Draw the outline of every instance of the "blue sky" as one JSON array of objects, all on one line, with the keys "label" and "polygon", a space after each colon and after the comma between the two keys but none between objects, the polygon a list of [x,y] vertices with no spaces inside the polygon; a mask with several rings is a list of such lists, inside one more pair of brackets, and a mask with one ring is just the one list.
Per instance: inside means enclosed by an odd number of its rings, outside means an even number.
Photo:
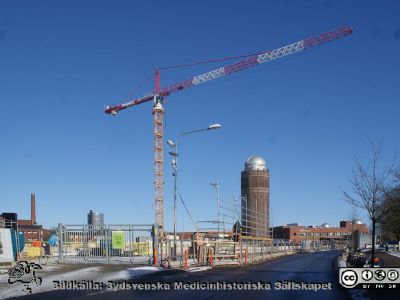
[{"label": "blue sky", "polygon": [[[246,1],[4,1],[0,1],[0,102],[2,109],[0,120],[0,211],[15,211],[21,219],[30,217],[29,194],[36,192],[38,221],[48,227],[61,223],[84,223],[89,209],[104,212],[106,223],[152,223],[154,219],[153,170],[153,135],[151,104],[146,103],[122,112],[116,118],[103,114],[104,105],[121,103],[151,91],[154,67],[172,65],[273,49],[345,25],[353,26],[353,35],[290,57],[171,95],[166,102],[165,139],[174,139],[182,132],[206,127],[212,123],[222,123],[223,129],[184,137],[180,142],[180,191],[196,220],[216,218],[215,192],[208,183],[219,179],[222,199],[231,200],[233,193],[240,194],[240,174],[247,156],[258,154],[266,159],[271,178],[271,205],[274,225],[298,222],[306,225],[327,222],[334,225],[351,214],[351,207],[344,201],[341,189],[349,190],[348,180],[356,157],[364,163],[370,153],[368,139],[383,143],[383,165],[388,164],[400,149],[398,134],[400,43],[400,4],[396,1]],[[161,72],[162,86],[223,65],[215,64]],[[165,209],[167,229],[171,229],[173,186],[169,157],[165,155]],[[192,227],[183,209],[178,206],[178,229]]]}]

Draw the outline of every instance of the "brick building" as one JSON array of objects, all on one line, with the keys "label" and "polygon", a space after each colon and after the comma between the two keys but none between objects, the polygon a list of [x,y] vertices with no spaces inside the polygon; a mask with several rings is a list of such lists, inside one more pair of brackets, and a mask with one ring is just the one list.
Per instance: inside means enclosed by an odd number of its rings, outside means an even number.
[{"label": "brick building", "polygon": [[[15,222],[16,220],[16,225],[17,226],[13,225],[18,231],[23,233],[26,241],[28,242],[37,241],[42,241],[47,240],[50,234],[49,230],[42,227],[42,225],[37,224],[36,219],[36,211],[35,194],[31,192],[31,219],[27,220],[19,219],[17,218],[17,214],[13,213],[3,213],[2,218],[4,223],[11,222],[9,221]],[[14,215],[12,218],[14,220],[7,220],[6,216],[11,216]]]},{"label": "brick building", "polygon": [[368,233],[368,229],[365,224],[358,220],[354,220],[352,221],[340,221],[339,227],[330,227],[329,224],[325,223],[318,227],[316,226],[303,226],[296,223],[290,224],[283,226],[278,226],[273,228],[273,237],[280,239],[290,240],[294,242],[299,243],[304,240],[310,240],[314,241],[323,240],[351,240],[352,235],[354,230],[359,229],[362,235],[366,235]]}]

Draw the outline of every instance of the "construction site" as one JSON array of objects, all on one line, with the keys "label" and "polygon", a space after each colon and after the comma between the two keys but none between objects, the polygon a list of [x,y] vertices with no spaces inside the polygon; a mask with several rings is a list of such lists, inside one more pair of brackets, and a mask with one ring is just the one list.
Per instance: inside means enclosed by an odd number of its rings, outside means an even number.
[{"label": "construction site", "polygon": [[3,112],[0,122],[0,134],[3,138],[0,154],[0,299],[132,299],[262,299],[396,299],[400,285],[399,214],[400,181],[398,119],[400,88],[398,82],[400,28],[398,14],[400,4],[395,1],[269,1],[257,0],[235,1],[90,0],[84,1],[51,0],[31,1],[0,1],[0,96]]},{"label": "construction site", "polygon": [[[228,57],[163,68],[156,68],[154,74],[154,90],[143,97],[121,104],[106,107],[105,113],[114,116],[124,110],[141,104],[152,103],[154,146],[154,221],[146,225],[93,225],[77,226],[59,225],[59,259],[63,262],[77,261],[98,262],[121,262],[140,263],[187,268],[191,265],[243,264],[252,263],[282,254],[319,249],[336,249],[343,248],[345,242],[335,239],[321,240],[319,245],[314,244],[310,250],[289,240],[274,240],[270,224],[270,195],[269,172],[265,160],[259,156],[251,156],[246,160],[241,176],[241,197],[230,202],[220,199],[218,181],[212,184],[217,192],[217,219],[194,221],[177,188],[178,174],[178,141],[167,140],[167,145],[173,149],[169,154],[173,156],[172,164],[174,171],[174,230],[166,229],[164,209],[165,202],[164,187],[164,102],[167,98],[172,98],[174,93],[213,81],[219,78],[310,49],[317,46],[343,38],[352,34],[352,29],[345,26],[283,46],[274,50],[233,57]],[[207,72],[165,87],[161,85],[161,71],[170,68],[179,68],[223,61],[238,60],[239,61]],[[176,204],[180,199],[195,228],[195,232],[176,232]],[[206,128],[183,133],[179,136],[221,128],[221,124],[212,124]]]},{"label": "construction site", "polygon": [[153,225],[105,225],[103,221],[103,214],[90,212],[88,218],[93,214],[101,220],[97,222],[88,221],[88,225],[58,225],[59,239],[58,258],[61,263],[105,263],[151,265],[173,268],[185,269],[202,266],[247,265],[291,254],[331,250],[341,250],[346,246],[352,244],[352,236],[356,230],[360,230],[360,225],[355,225],[346,236],[320,238],[311,240],[307,236],[303,239],[283,238],[274,238],[273,229],[269,224],[269,172],[264,159],[258,156],[251,156],[246,160],[241,176],[241,201],[224,201],[219,198],[218,183],[214,185],[217,190],[217,219],[194,222],[195,232],[173,232],[164,230],[160,235],[160,227]]},{"label": "construction site", "polygon": [[[212,124],[206,128],[182,133],[175,142],[168,139],[166,143],[171,149],[174,184],[173,207],[174,205],[173,228],[166,228],[164,210],[165,201],[164,188],[164,109],[163,104],[167,97],[172,98],[174,93],[213,81],[223,77],[283,58],[329,42],[333,42],[352,34],[352,28],[344,26],[273,50],[232,57],[228,57],[163,68],[156,68],[154,75],[154,90],[143,97],[121,104],[106,107],[105,113],[114,116],[126,109],[148,103],[152,104],[154,148],[154,220],[149,220],[148,224],[132,224],[110,225],[104,224],[104,217],[91,211],[88,217],[88,224],[76,225],[59,224],[57,231],[57,247],[53,247],[52,252],[59,262],[66,263],[120,263],[160,265],[167,267],[187,268],[191,266],[218,265],[241,265],[253,263],[281,255],[303,251],[312,251],[323,249],[340,249],[349,241],[344,239],[329,239],[319,240],[311,245],[288,239],[274,239],[270,218],[270,172],[264,159],[258,155],[249,156],[245,162],[241,175],[241,191],[240,200],[236,197],[231,201],[221,200],[218,181],[211,183],[217,193],[215,219],[209,220],[194,220],[178,189],[179,167],[178,139],[182,136],[222,128],[221,124]],[[161,71],[166,69],[192,67],[197,65],[222,62],[229,60],[239,61],[165,87],[161,85]],[[31,230],[24,230],[30,235],[34,232],[39,235],[50,235],[47,231],[42,229],[38,230],[31,226],[36,226],[35,195],[31,196],[31,212],[32,216],[30,221],[17,221],[16,216],[10,218],[11,214],[2,214],[7,219],[20,227],[13,225],[15,230],[19,230],[29,225]],[[195,230],[190,232],[178,232],[176,226],[176,211],[177,201],[182,204]]]}]

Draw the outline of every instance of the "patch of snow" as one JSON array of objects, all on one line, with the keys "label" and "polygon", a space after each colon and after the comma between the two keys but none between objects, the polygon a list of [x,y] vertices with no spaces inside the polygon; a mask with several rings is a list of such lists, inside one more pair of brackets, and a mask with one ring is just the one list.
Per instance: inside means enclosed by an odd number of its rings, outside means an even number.
[{"label": "patch of snow", "polygon": [[343,268],[347,267],[346,263],[347,262],[342,259],[338,259],[337,263],[338,267],[339,268]]},{"label": "patch of snow", "polygon": [[400,252],[395,252],[390,251],[386,252],[386,253],[393,256],[400,257]]},{"label": "patch of snow", "polygon": [[203,267],[198,267],[190,268],[186,271],[188,272],[198,272],[207,270],[212,269],[210,266],[201,266]]},{"label": "patch of snow", "polygon": [[132,278],[146,274],[155,272],[163,270],[163,268],[151,266],[142,266],[144,267],[140,267],[130,268],[116,272],[111,272],[105,275],[100,278],[100,281],[119,280],[128,279]]},{"label": "patch of snow", "polygon": [[[54,287],[53,281],[68,280],[80,280],[85,279],[90,280],[94,280],[94,277],[101,267],[89,267],[80,270],[76,270],[64,273],[47,276],[42,272],[37,272],[37,276],[42,277],[42,284],[38,286],[31,284],[32,288],[32,293],[37,293],[41,292],[52,291]],[[13,297],[23,296],[25,295],[22,291],[23,287],[23,283],[16,283],[12,285],[8,285],[7,289],[2,288],[0,292],[0,299],[3,299]]]},{"label": "patch of snow", "polygon": [[63,268],[63,266],[61,265],[42,265],[43,271],[48,272],[46,271],[50,271],[59,270]]}]

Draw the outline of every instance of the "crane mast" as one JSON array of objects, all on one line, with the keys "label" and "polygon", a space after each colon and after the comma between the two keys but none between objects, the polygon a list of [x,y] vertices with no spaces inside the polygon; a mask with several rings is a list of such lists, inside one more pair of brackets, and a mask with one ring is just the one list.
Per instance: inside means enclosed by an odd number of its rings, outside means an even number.
[{"label": "crane mast", "polygon": [[163,106],[164,97],[187,88],[199,85],[215,79],[235,73],[242,70],[254,67],[261,64],[287,56],[352,34],[352,27],[343,26],[331,31],[303,40],[293,43],[271,51],[267,51],[250,57],[235,63],[198,75],[184,81],[161,88],[160,83],[160,74],[158,69],[155,70],[154,91],[144,96],[122,104],[106,107],[105,113],[115,115],[121,110],[146,102],[153,101],[154,145],[154,178],[155,200],[155,221],[159,228],[159,233],[161,236],[164,229],[164,188],[163,165],[163,117],[164,111]]},{"label": "crane mast", "polygon": [[163,164],[163,118],[164,110],[162,105],[163,101],[163,96],[154,96],[154,102],[153,111],[154,119],[153,117],[154,127],[154,178],[155,200],[155,219],[156,223],[160,226],[162,231],[164,224],[164,187]]}]

